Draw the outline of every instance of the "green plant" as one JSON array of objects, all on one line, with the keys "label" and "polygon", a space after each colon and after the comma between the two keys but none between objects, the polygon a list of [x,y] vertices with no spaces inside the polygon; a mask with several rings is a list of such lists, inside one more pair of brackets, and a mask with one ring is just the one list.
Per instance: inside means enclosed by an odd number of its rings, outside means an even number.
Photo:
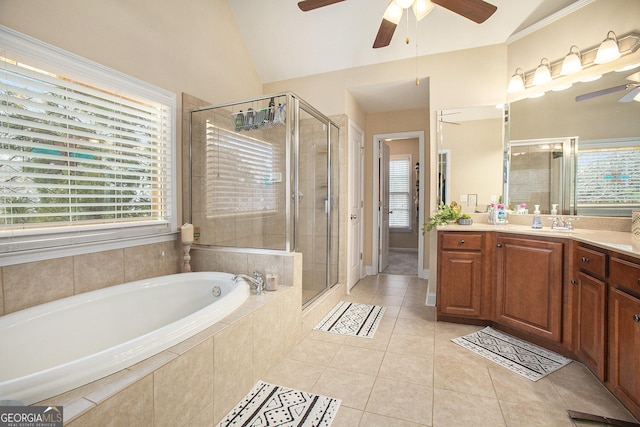
[{"label": "green plant", "polygon": [[455,222],[460,216],[460,209],[455,202],[452,202],[450,206],[443,203],[439,205],[435,214],[429,218],[428,223],[424,224],[422,230],[423,236],[426,231],[431,231],[435,227],[440,225],[444,225],[451,222]]}]

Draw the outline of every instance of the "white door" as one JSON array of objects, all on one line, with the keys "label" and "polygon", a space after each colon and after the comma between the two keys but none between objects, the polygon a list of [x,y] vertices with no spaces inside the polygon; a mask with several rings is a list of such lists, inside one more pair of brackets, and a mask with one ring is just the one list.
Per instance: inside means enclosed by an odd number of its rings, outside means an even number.
[{"label": "white door", "polygon": [[389,249],[389,171],[390,149],[387,144],[380,142],[379,167],[379,239],[379,253],[378,272],[382,272],[388,265]]},{"label": "white door", "polygon": [[363,212],[363,173],[364,151],[364,134],[355,124],[350,121],[348,133],[349,135],[349,147],[348,188],[348,256],[347,283],[347,292],[362,278],[363,224],[362,218]]}]

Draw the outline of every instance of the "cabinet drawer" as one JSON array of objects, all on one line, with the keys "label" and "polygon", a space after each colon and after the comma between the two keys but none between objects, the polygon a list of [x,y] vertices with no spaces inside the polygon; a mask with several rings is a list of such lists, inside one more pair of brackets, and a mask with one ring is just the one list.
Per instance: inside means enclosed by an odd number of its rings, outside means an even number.
[{"label": "cabinet drawer", "polygon": [[610,281],[626,288],[635,293],[640,293],[640,265],[621,259],[614,257],[612,257],[610,261]]},{"label": "cabinet drawer", "polygon": [[580,269],[601,278],[606,278],[606,267],[607,263],[606,261],[607,255],[603,253],[582,246],[578,246],[575,252],[575,265]]},{"label": "cabinet drawer", "polygon": [[449,249],[450,250],[481,250],[483,242],[484,234],[476,234],[457,232],[450,233],[442,234],[442,239],[441,241],[443,250]]}]

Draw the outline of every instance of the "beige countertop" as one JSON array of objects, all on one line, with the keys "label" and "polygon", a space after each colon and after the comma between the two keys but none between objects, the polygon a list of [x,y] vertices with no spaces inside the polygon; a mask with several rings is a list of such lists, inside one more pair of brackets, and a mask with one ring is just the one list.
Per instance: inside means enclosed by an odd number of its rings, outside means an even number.
[{"label": "beige countertop", "polygon": [[437,231],[458,231],[462,232],[485,231],[501,232],[537,236],[541,236],[570,239],[624,254],[640,258],[640,240],[633,238],[632,232],[628,232],[592,229],[583,229],[577,228],[571,231],[565,230],[555,230],[550,227],[546,226],[541,229],[534,229],[527,225],[511,224],[496,225],[475,222],[471,225],[466,226],[455,224],[437,227]]}]

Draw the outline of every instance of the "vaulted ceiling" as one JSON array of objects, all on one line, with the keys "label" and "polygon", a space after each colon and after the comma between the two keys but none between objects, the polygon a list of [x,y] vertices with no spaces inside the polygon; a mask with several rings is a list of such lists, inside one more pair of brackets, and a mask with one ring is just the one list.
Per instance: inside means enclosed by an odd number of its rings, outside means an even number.
[{"label": "vaulted ceiling", "polygon": [[[307,12],[300,11],[295,0],[229,0],[245,43],[254,62],[261,81],[267,83],[338,70],[438,53],[504,43],[513,35],[531,26],[544,21],[558,12],[570,10],[591,0],[487,0],[497,7],[497,11],[484,23],[478,24],[439,6],[417,24],[410,8],[405,12],[388,47],[377,49],[371,48],[389,0],[348,0]],[[354,95],[362,103],[367,104],[367,99],[376,99],[376,92],[389,90],[385,87],[374,87]],[[404,43],[407,35],[410,40],[409,44]],[[395,86],[394,91],[402,89]]]}]

